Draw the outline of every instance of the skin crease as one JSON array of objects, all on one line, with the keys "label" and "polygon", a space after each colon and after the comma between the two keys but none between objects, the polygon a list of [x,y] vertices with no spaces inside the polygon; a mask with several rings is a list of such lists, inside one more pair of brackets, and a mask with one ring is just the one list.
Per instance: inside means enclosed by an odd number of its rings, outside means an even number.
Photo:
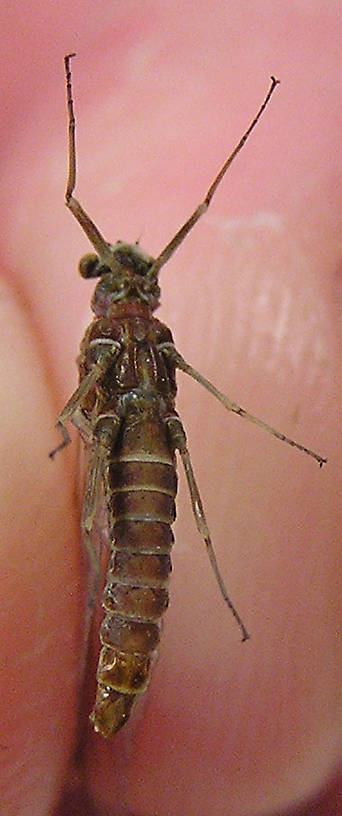
[{"label": "skin crease", "polygon": [[[338,562],[340,531],[340,395],[341,211],[339,107],[340,97],[338,4],[284,7],[261,1],[243,10],[223,2],[184,4],[180,15],[172,2],[122,3],[50,3],[43,20],[40,4],[33,2],[18,16],[15,5],[3,3],[3,95],[1,229],[3,280],[0,297],[4,394],[2,421],[2,545],[1,799],[5,814],[49,815],[65,791],[58,812],[106,816],[201,815],[342,814],[337,775],[341,753],[340,647],[336,626],[341,614]],[[53,422],[77,383],[74,359],[86,323],[92,284],[77,278],[77,259],[91,248],[63,204],[65,173],[65,111],[62,56],[72,50],[79,52],[73,63],[79,166],[78,197],[107,239],[140,240],[146,251],[157,254],[188,216],[261,103],[271,72],[283,81],[263,119],[218,192],[207,214],[161,274],[163,308],[155,315],[169,324],[181,354],[235,401],[330,459],[325,469],[226,412],[204,390],[181,374],[179,406],[222,573],[253,638],[241,646],[238,631],[224,608],[193,521],[185,485],[181,479],[171,596],[161,649],[148,696],[136,718],[111,744],[88,732],[82,744],[82,765],[76,774],[71,762],[76,739],[77,677],[82,636],[83,601],[75,478],[76,444],[52,464],[46,454],[56,443]]]}]

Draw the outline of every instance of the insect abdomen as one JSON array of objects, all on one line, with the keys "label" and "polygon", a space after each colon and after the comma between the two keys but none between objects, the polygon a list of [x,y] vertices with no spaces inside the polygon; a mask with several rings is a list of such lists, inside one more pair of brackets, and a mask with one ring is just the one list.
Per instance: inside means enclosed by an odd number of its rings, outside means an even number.
[{"label": "insect abdomen", "polygon": [[163,422],[144,419],[124,426],[123,436],[109,463],[107,494],[109,518],[113,522],[110,534],[113,551],[111,556],[103,599],[103,606],[106,613],[100,632],[102,646],[97,673],[98,687],[94,710],[91,717],[96,730],[106,737],[116,733],[127,721],[136,698],[147,689],[153,658],[160,637],[161,617],[168,605],[168,582],[171,569],[170,551],[174,538],[170,526],[175,518],[175,498],[177,482],[173,455],[169,447]]}]

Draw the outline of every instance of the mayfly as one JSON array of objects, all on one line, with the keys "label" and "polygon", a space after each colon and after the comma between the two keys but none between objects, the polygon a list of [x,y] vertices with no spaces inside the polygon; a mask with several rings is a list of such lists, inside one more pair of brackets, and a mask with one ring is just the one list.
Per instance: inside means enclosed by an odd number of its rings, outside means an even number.
[{"label": "mayfly", "polygon": [[250,636],[228,594],[218,567],[188,450],[184,428],[175,408],[176,385],[175,372],[180,369],[210,391],[226,409],[247,419],[279,439],[311,456],[322,466],[326,459],[272,428],[234,403],[184,360],[174,345],[171,330],[151,315],[159,304],[158,274],[208,207],[221,180],[257,123],[279,82],[274,77],[259,111],[213,181],[204,199],[158,256],[153,258],[134,245],[120,241],[108,244],[73,194],[76,182],[75,122],[71,80],[70,55],[65,57],[68,118],[68,176],[65,198],[66,204],[88,237],[96,253],[83,256],[78,267],[83,278],[99,277],[91,304],[95,316],[82,339],[79,361],[80,383],[56,422],[63,441],[50,453],[51,459],[71,441],[65,424],[71,421],[79,431],[89,454],[82,519],[82,533],[93,567],[98,574],[100,565],[92,539],[96,516],[103,496],[108,530],[110,557],[102,603],[105,614],[100,630],[101,648],[97,673],[97,695],[91,718],[96,731],[107,737],[116,733],[126,722],[136,701],[147,688],[154,654],[160,638],[161,618],[168,605],[168,581],[171,568],[170,553],[173,541],[171,526],[175,519],[175,498],[177,486],[175,451],[179,452],[184,467],[197,528],[205,543],[212,568],[224,600],[239,625],[244,641]]}]

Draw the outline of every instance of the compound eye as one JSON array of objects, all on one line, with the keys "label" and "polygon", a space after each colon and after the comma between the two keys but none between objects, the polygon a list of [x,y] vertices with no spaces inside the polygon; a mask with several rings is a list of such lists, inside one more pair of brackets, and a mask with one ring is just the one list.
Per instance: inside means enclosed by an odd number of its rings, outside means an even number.
[{"label": "compound eye", "polygon": [[89,278],[98,277],[101,275],[100,266],[100,260],[96,254],[89,253],[82,257],[79,263],[79,271],[80,275],[84,278]]}]

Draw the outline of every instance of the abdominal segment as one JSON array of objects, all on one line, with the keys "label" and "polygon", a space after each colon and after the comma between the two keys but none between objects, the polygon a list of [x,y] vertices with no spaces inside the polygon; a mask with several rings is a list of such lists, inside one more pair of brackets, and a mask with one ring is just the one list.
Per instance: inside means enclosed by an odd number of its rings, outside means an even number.
[{"label": "abdominal segment", "polygon": [[[105,737],[113,735],[125,724],[136,701],[148,686],[153,659],[159,642],[162,616],[168,605],[168,583],[171,566],[170,553],[173,541],[171,526],[175,518],[175,497],[177,485],[174,456],[169,446],[165,427],[161,420],[152,422],[151,418],[142,418],[139,422],[125,423],[121,437],[113,452],[108,464],[106,494],[112,551],[103,598],[104,617],[100,631],[101,648],[97,674],[97,695],[91,718],[95,729]],[[146,446],[146,439],[154,441]]]}]

